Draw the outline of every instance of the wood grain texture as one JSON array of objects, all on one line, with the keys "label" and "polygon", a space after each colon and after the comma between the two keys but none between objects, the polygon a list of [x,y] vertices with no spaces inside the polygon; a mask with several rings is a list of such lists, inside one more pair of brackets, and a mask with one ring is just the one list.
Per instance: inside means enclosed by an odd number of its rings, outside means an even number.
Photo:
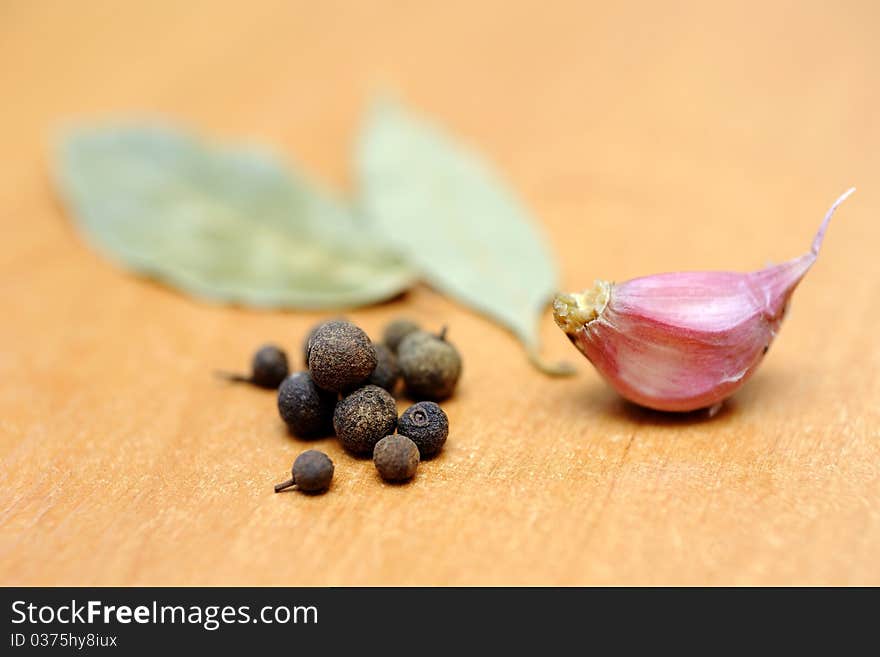
[{"label": "wood grain texture", "polygon": [[[878,4],[639,2],[273,2],[223,3],[6,1],[0,8],[0,223],[0,460],[0,584],[880,584],[880,258],[880,150]],[[348,152],[363,109],[375,89],[390,88],[473,143],[497,163],[546,227],[559,257],[566,289],[673,269],[748,269],[803,253],[828,204],[851,183],[860,187],[832,223],[821,258],[799,289],[782,333],[755,378],[713,420],[664,416],[624,405],[545,317],[546,356],[577,361],[579,377],[552,381],[531,370],[511,336],[425,288],[350,316],[375,335],[391,316],[408,314],[429,325],[447,324],[466,361],[459,393],[446,407],[453,427],[447,449],[407,486],[383,485],[369,461],[352,459],[330,439],[308,444],[285,435],[271,393],[225,385],[210,377],[212,369],[243,367],[256,344],[275,339],[294,351],[317,314],[248,311],[201,304],[117,269],[84,244],[59,206],[48,178],[47,140],[63,120],[136,114],[168,116],[224,140],[248,136],[275,145],[316,175],[343,189],[350,185]],[[337,464],[333,488],[322,497],[272,493],[297,453],[312,445],[327,451]]]}]

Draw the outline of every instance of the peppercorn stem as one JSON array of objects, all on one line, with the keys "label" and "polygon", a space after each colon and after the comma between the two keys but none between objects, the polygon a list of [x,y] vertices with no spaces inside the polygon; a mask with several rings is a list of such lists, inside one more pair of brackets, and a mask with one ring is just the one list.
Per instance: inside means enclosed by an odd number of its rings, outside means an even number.
[{"label": "peppercorn stem", "polygon": [[437,336],[439,340],[444,341],[446,340],[446,336],[448,331],[448,325],[444,325],[441,329]]},{"label": "peppercorn stem", "polygon": [[232,382],[238,382],[251,383],[253,378],[241,374],[222,371],[215,371],[214,373],[216,377]]},{"label": "peppercorn stem", "polygon": [[288,488],[292,487],[295,483],[293,478],[291,478],[286,481],[275,485],[274,488],[275,493],[278,493]]}]

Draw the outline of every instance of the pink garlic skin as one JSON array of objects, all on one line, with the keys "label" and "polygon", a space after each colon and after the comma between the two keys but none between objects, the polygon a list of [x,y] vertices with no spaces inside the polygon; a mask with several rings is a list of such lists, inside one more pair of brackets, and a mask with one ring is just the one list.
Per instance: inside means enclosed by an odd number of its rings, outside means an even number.
[{"label": "pink garlic skin", "polygon": [[582,295],[558,295],[554,303],[554,318],[570,339],[621,396],[643,406],[662,411],[691,411],[716,405],[737,391],[756,370],[781,326],[792,293],[816,259],[829,222],[837,206],[853,192],[853,188],[838,199],[826,215],[809,253],[784,263],[749,273],[723,272],[689,272],[660,274],[614,284],[597,281],[596,286]]}]

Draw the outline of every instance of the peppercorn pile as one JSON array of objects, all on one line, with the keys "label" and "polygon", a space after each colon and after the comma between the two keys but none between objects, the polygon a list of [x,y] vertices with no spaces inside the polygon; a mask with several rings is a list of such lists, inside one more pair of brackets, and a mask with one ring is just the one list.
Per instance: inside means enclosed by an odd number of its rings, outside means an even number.
[{"label": "peppercorn pile", "polygon": [[[445,327],[439,334],[428,333],[408,319],[394,320],[384,330],[382,343],[374,344],[362,329],[342,318],[319,323],[306,336],[303,346],[304,361],[307,369],[288,375],[288,359],[282,350],[272,345],[263,346],[255,355],[250,376],[222,374],[228,380],[246,382],[263,387],[278,387],[278,412],[294,435],[305,438],[335,434],[346,451],[357,456],[371,456],[380,476],[387,481],[407,481],[415,475],[420,460],[437,456],[446,441],[449,428],[447,415],[436,402],[452,396],[461,373],[461,358],[455,346],[447,340]],[[275,487],[276,493],[293,486],[302,492],[321,493],[329,487],[335,467],[327,455],[314,449],[299,454],[293,466],[291,478]],[[406,394],[416,402],[398,418],[394,395],[401,381]]]}]

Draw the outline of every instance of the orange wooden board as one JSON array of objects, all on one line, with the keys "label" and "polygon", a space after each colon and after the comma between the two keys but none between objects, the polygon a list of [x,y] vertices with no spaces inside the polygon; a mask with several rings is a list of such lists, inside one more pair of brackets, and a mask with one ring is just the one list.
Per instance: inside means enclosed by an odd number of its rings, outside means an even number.
[{"label": "orange wooden board", "polygon": [[[124,3],[6,1],[0,9],[0,309],[0,584],[20,584],[880,584],[880,258],[880,123],[876,3],[819,3],[379,2]],[[275,339],[294,352],[319,314],[239,310],[200,303],[118,269],[86,246],[51,192],[47,146],[53,131],[66,120],[135,115],[162,115],[223,139],[252,137],[273,145],[319,178],[348,190],[350,146],[370,96],[389,88],[478,147],[496,163],[545,227],[559,259],[564,289],[584,288],[597,277],[618,280],[673,269],[749,269],[804,253],[828,204],[851,184],[860,188],[831,225],[821,258],[797,292],[790,314],[762,369],[716,418],[706,422],[641,411],[623,404],[545,316],[545,356],[577,362],[578,377],[553,381],[533,371],[509,334],[422,286],[394,302],[350,314],[374,336],[391,317],[405,313],[432,327],[446,323],[466,362],[458,395],[445,405],[453,427],[446,451],[406,486],[384,485],[369,462],[348,457],[331,438],[308,444],[285,435],[272,393],[221,384],[211,370],[242,367],[257,344]],[[331,454],[338,473],[329,494],[319,497],[271,492],[299,451],[315,446]]]}]

